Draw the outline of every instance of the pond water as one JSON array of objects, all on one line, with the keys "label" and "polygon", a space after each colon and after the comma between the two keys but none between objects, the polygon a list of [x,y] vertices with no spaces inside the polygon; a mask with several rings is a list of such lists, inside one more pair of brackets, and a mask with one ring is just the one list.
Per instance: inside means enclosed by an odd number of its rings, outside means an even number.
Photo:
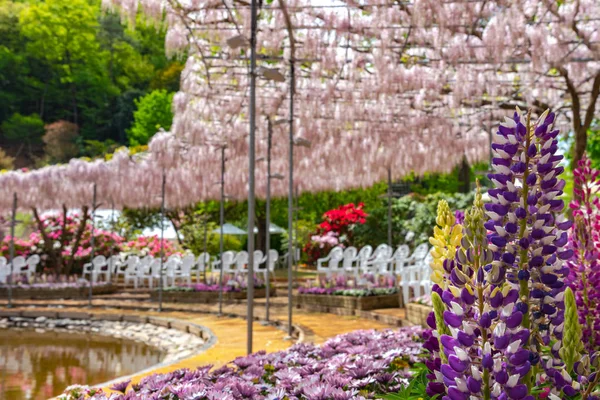
[{"label": "pond water", "polygon": [[162,358],[161,352],[156,349],[137,342],[87,333],[73,332],[66,333],[49,331],[41,332],[32,330],[0,329],[0,400],[47,399],[62,393],[67,386],[78,383],[91,385],[101,383],[142,370],[160,362]]}]

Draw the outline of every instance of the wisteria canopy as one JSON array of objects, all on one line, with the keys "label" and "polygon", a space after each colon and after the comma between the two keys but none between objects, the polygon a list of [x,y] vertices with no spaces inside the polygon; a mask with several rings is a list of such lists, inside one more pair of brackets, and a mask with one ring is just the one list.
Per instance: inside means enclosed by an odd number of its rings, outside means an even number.
[{"label": "wisteria canopy", "polygon": [[[366,186],[385,178],[389,167],[395,179],[409,172],[448,171],[465,156],[472,162],[488,158],[491,125],[518,105],[529,104],[541,110],[552,108],[556,113],[556,127],[575,133],[575,162],[582,156],[600,88],[599,4],[596,0],[542,1],[415,0],[387,2],[381,0],[316,2],[307,0],[260,2],[258,25],[257,157],[266,155],[266,119],[281,120],[288,118],[290,88],[287,81],[291,65],[296,69],[294,119],[297,137],[312,141],[312,149],[297,148],[295,179],[300,192]],[[150,19],[168,24],[167,47],[170,52],[187,51],[188,58],[181,80],[181,89],[174,99],[175,118],[171,133],[157,133],[146,156],[134,159],[122,150],[109,161],[72,161],[69,165],[48,167],[29,173],[11,172],[0,175],[0,184],[7,193],[18,192],[22,207],[58,208],[64,204],[78,207],[91,200],[92,182],[97,184],[100,201],[120,207],[158,206],[162,172],[167,174],[167,206],[176,207],[219,196],[220,147],[227,145],[226,193],[239,199],[247,196],[247,183],[249,62],[247,44],[250,33],[250,5],[242,0],[104,0],[106,9],[116,9],[132,21],[140,9]],[[284,137],[285,124],[274,125],[272,172],[287,171],[287,143]],[[265,195],[266,169],[259,165],[257,172],[257,196]],[[272,182],[273,195],[285,195],[287,181]],[[9,209],[11,198],[2,197],[0,209]]]}]

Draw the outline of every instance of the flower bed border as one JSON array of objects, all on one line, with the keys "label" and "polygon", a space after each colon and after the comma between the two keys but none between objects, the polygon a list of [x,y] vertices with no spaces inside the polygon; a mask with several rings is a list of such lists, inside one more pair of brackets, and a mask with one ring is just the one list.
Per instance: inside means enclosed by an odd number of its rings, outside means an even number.
[{"label": "flower bed border", "polygon": [[[15,299],[39,299],[43,300],[58,299],[84,299],[89,297],[89,286],[82,286],[81,287],[53,288],[34,288],[12,287],[12,297]],[[112,294],[117,292],[117,286],[110,284],[106,285],[98,285],[92,287],[92,295],[99,295]],[[8,287],[0,287],[0,298],[4,298],[8,297]]]},{"label": "flower bed border", "polygon": [[[162,296],[163,302],[172,303],[192,303],[207,304],[218,303],[219,293],[211,291],[163,291]],[[240,291],[238,292],[223,292],[223,301],[230,301],[245,300],[247,297],[247,291]],[[265,288],[254,288],[254,298],[262,298],[266,297],[266,292]],[[157,290],[151,293],[151,301],[158,301],[159,294]],[[270,296],[273,297],[276,295],[276,289],[271,287]]]},{"label": "flower bed border", "polygon": [[355,310],[364,311],[387,308],[399,308],[401,299],[401,292],[389,295],[371,296],[350,296],[328,295],[300,294],[293,295],[293,303],[298,307],[312,311],[321,311],[323,308],[332,309],[330,308],[347,310],[353,313]]},{"label": "flower bed border", "polygon": [[426,320],[433,308],[429,306],[417,303],[409,303],[406,307],[406,319],[410,322],[417,325],[421,325],[422,327],[427,328],[427,324]]}]

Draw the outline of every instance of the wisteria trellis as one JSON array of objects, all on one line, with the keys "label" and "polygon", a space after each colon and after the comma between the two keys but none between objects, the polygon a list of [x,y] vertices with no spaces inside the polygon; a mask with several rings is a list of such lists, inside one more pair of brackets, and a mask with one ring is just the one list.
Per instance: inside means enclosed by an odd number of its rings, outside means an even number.
[{"label": "wisteria trellis", "polygon": [[[523,0],[515,1],[412,0],[389,3],[379,0],[317,3],[307,0],[280,1],[262,5],[258,28],[259,68],[276,68],[285,73],[291,57],[297,66],[295,122],[298,135],[313,141],[312,150],[298,149],[295,173],[300,190],[340,189],[368,185],[384,178],[390,165],[395,179],[405,173],[449,170],[466,154],[471,161],[487,157],[488,135],[492,122],[517,102],[557,110],[557,126],[571,124],[576,133],[578,154],[582,146],[581,132],[592,118],[600,89],[599,32],[600,5],[592,0],[561,2]],[[105,0],[105,7],[116,7],[129,17],[141,7],[148,16],[157,17],[165,11],[168,25],[167,46],[169,51],[190,50],[180,92],[175,97],[174,136],[162,133],[153,142],[152,155],[133,164],[123,152],[107,163],[75,161],[67,166],[49,167],[29,174],[11,173],[0,176],[2,187],[19,192],[21,204],[54,209],[65,203],[78,207],[92,197],[90,181],[98,184],[105,203],[136,207],[158,205],[159,180],[165,165],[168,175],[167,206],[175,207],[218,196],[218,152],[208,143],[228,143],[227,195],[244,199],[247,193],[247,59],[241,49],[233,50],[225,44],[234,37],[249,37],[249,8],[243,1]],[[257,112],[275,118],[286,118],[288,105],[287,84],[259,79]],[[280,127],[275,130],[271,169],[276,172],[287,170],[287,150]],[[264,195],[266,182],[264,167],[257,170],[257,195]],[[273,182],[272,195],[285,195],[286,181]],[[266,152],[266,143],[260,139],[256,146],[259,157]],[[266,126],[258,126],[259,138],[266,135]]]}]

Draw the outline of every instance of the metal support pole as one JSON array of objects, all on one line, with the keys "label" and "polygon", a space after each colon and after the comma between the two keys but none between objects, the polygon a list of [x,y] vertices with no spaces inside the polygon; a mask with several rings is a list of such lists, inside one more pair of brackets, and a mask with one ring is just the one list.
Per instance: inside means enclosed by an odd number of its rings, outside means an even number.
[{"label": "metal support pole", "polygon": [[293,306],[292,301],[293,279],[293,259],[294,255],[293,228],[293,166],[294,136],[294,103],[295,81],[295,69],[294,60],[290,59],[290,86],[289,115],[289,156],[288,199],[288,335],[292,336],[293,331],[292,326],[292,314]]},{"label": "metal support pole", "polygon": [[298,185],[295,188],[295,203],[294,226],[294,260],[296,275],[296,286],[298,286],[299,279],[299,275],[298,275],[300,259],[299,260],[298,251],[299,246],[298,237],[299,237],[298,232],[298,223],[300,207],[299,206],[299,194]]},{"label": "metal support pole", "polygon": [[[204,254],[203,256],[204,258],[207,252],[207,235],[208,219],[208,215],[205,215],[204,222],[204,241],[203,252]],[[205,265],[204,269],[204,273],[203,278],[205,284],[207,280],[207,265]],[[209,257],[209,261],[210,263],[210,259]]]},{"label": "metal support pole", "polygon": [[11,237],[9,253],[10,267],[10,271],[9,275],[7,279],[8,289],[8,308],[12,308],[12,285],[13,271],[14,255],[14,241],[16,220],[17,200],[17,196],[16,191],[13,195],[13,202],[11,220],[11,229],[10,227]]},{"label": "metal support pole", "polygon": [[392,232],[392,186],[391,167],[388,167],[388,188],[387,192],[388,198],[388,230],[387,234],[388,238],[388,245],[389,245],[391,249],[393,245]]},{"label": "metal support pole", "polygon": [[223,262],[223,255],[224,245],[223,241],[224,209],[224,190],[225,158],[225,145],[221,149],[221,177],[220,186],[221,184],[220,193],[220,235],[219,244],[220,260],[219,283],[219,315],[222,316],[223,289],[223,271],[224,267]]},{"label": "metal support pole", "polygon": [[90,281],[89,288],[88,307],[91,308],[92,306],[92,300],[93,290],[92,290],[94,271],[94,266],[93,262],[95,255],[95,214],[96,208],[97,186],[94,182],[93,189],[92,210],[91,221],[92,219],[91,241],[90,239],[91,249],[91,262]]},{"label": "metal support pole", "polygon": [[251,355],[253,346],[253,330],[254,270],[254,238],[255,216],[255,140],[256,118],[256,53],[257,19],[257,0],[251,0],[251,38],[250,43],[251,47],[250,76],[250,86],[249,119],[250,126],[249,133],[249,173],[248,196],[248,268],[247,291],[247,353]]},{"label": "metal support pole", "polygon": [[272,132],[272,122],[270,116],[267,120],[268,126],[267,151],[267,176],[266,199],[266,227],[265,238],[266,244],[265,248],[266,258],[266,292],[265,315],[265,320],[269,321],[270,291],[270,249],[270,203],[271,165]]},{"label": "metal support pole", "polygon": [[164,167],[163,170],[161,190],[161,232],[160,255],[159,283],[159,303],[158,312],[162,312],[162,305],[163,283],[163,273],[164,251],[164,230],[165,208],[165,199],[166,179],[166,175]]}]

